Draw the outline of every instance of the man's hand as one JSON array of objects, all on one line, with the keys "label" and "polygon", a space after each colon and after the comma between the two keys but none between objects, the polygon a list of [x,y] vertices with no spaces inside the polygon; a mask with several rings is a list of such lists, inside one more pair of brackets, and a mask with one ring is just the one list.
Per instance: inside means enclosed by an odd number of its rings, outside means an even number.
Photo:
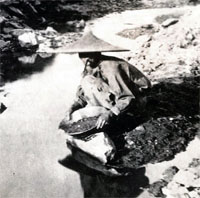
[{"label": "man's hand", "polygon": [[99,129],[104,127],[104,126],[109,124],[111,119],[112,118],[114,114],[111,112],[113,111],[109,111],[108,109],[108,111],[102,114],[98,119],[96,124],[96,128]]}]

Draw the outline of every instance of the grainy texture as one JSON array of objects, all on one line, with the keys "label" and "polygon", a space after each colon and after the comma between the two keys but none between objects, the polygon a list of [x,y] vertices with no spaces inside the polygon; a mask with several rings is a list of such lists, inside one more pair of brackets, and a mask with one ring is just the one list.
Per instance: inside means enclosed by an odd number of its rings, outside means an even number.
[{"label": "grainy texture", "polygon": [[74,134],[80,134],[88,131],[95,128],[98,117],[91,117],[89,118],[84,118],[76,122],[70,123],[72,122],[66,122],[62,121],[59,126],[59,128],[64,130],[65,132],[73,135]]}]

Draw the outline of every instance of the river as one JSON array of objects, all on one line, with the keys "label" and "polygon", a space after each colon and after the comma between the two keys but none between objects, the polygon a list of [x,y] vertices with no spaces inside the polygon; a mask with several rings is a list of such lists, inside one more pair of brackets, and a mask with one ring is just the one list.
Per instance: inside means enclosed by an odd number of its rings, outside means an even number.
[{"label": "river", "polygon": [[65,141],[64,134],[58,130],[59,123],[63,117],[68,106],[72,102],[76,88],[79,82],[81,72],[83,68],[79,59],[74,55],[70,55],[58,54],[41,72],[33,74],[25,78],[22,78],[15,81],[6,83],[4,88],[6,93],[7,109],[4,113],[0,115],[0,156],[1,160],[0,171],[0,197],[7,197],[18,198],[27,197],[31,198],[57,197],[81,198],[83,194],[78,174],[62,166],[58,163],[58,159],[66,156],[69,152],[65,145]]},{"label": "river", "polygon": [[[23,72],[18,76],[11,70],[4,87],[4,92],[0,90],[0,94],[5,94],[5,104],[8,108],[0,115],[0,155],[1,159],[0,168],[0,197],[11,198],[41,198],[45,197],[50,198],[80,198],[85,196],[90,197],[136,197],[145,198],[150,197],[146,194],[141,193],[144,187],[160,179],[164,170],[168,167],[176,165],[179,168],[185,168],[192,158],[198,158],[199,153],[194,151],[198,151],[199,143],[198,137],[189,145],[186,151],[177,155],[174,160],[166,162],[154,164],[148,164],[145,169],[137,170],[136,174],[131,177],[121,178],[116,179],[103,177],[91,177],[87,175],[79,174],[59,164],[57,160],[63,158],[71,152],[66,147],[64,133],[60,130],[58,130],[58,126],[75,95],[76,88],[79,83],[81,72],[83,69],[83,65],[76,55],[59,54],[52,58],[35,64],[36,67],[30,64],[21,65],[25,70],[31,72]],[[116,29],[113,22],[112,27],[112,31]],[[128,18],[123,17],[123,22]],[[115,15],[115,21],[119,22]],[[99,30],[103,27],[99,25]]]}]

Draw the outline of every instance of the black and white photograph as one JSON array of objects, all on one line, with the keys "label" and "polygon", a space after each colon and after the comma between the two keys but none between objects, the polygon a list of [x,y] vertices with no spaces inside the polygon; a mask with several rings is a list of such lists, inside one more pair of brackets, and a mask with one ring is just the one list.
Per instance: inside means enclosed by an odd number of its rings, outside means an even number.
[{"label": "black and white photograph", "polygon": [[0,0],[0,186],[0,198],[162,198],[200,198],[200,0],[95,0]]}]

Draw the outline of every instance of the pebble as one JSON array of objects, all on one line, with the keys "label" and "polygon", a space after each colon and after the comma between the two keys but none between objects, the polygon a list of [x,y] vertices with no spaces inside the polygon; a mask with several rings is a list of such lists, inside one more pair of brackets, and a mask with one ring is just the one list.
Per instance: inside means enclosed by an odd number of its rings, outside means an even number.
[{"label": "pebble", "polygon": [[173,179],[174,175],[180,170],[175,166],[171,166],[173,167],[170,167],[164,171],[163,176],[164,176],[164,180],[168,182],[169,182]]},{"label": "pebble", "polygon": [[162,23],[162,25],[165,29],[166,28],[172,25],[173,25],[179,21],[178,19],[174,18],[170,18],[166,20]]}]

